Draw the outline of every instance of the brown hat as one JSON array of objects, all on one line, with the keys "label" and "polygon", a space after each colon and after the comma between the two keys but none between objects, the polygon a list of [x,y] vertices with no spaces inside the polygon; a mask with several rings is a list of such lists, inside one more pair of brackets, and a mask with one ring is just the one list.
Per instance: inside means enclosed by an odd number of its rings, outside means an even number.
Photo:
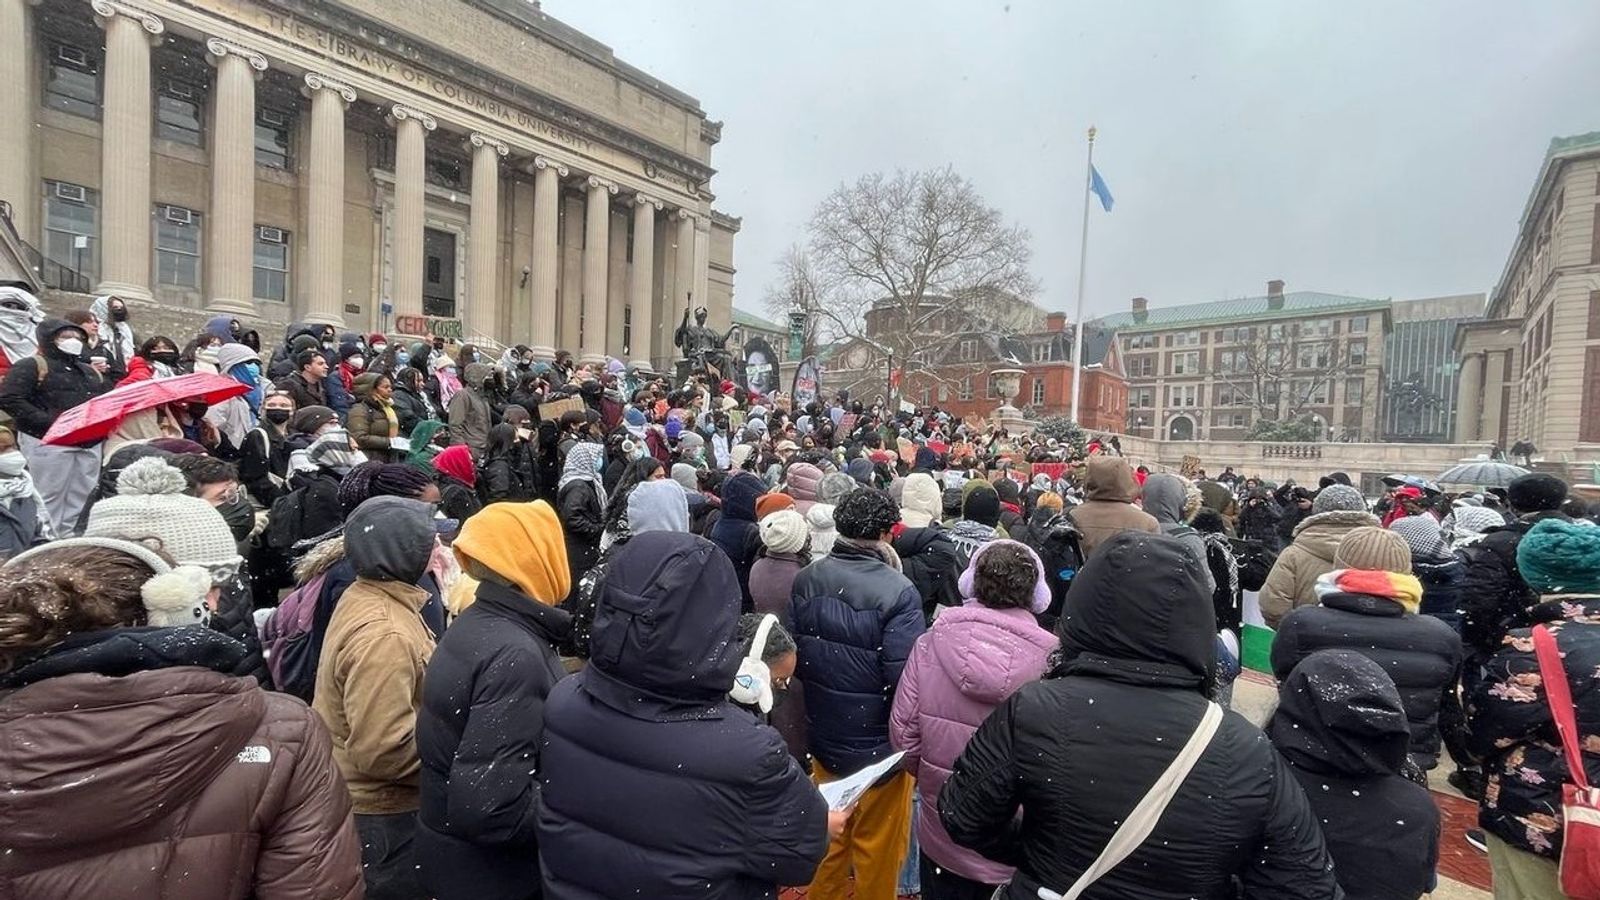
[{"label": "brown hat", "polygon": [[1364,526],[1350,531],[1338,544],[1333,561],[1335,568],[1394,572],[1404,574],[1412,574],[1411,552],[1408,544],[1401,536],[1391,531],[1373,526]]},{"label": "brown hat", "polygon": [[795,509],[794,499],[788,495],[779,493],[768,493],[759,497],[756,502],[756,518],[758,522],[771,513],[784,509]]},{"label": "brown hat", "polygon": [[1040,494],[1036,502],[1036,507],[1058,510],[1063,509],[1064,503],[1060,495],[1050,491],[1047,491]]}]

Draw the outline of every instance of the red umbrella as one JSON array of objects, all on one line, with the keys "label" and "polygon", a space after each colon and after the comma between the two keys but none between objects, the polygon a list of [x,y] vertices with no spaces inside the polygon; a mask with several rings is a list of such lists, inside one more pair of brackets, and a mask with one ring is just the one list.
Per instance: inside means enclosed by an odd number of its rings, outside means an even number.
[{"label": "red umbrella", "polygon": [[109,391],[63,412],[54,422],[43,438],[45,444],[75,446],[102,440],[113,432],[131,414],[175,403],[203,403],[210,405],[250,392],[248,386],[228,377],[205,373],[195,373],[170,378],[138,381]]}]

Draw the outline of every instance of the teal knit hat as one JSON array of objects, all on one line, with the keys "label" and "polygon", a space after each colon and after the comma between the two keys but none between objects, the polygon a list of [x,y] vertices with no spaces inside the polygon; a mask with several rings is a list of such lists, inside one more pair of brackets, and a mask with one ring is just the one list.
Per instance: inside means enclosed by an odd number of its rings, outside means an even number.
[{"label": "teal knit hat", "polygon": [[1546,519],[1539,522],[1525,534],[1517,548],[1517,564],[1522,577],[1533,590],[1541,594],[1576,593],[1600,593],[1600,527],[1553,519]]}]

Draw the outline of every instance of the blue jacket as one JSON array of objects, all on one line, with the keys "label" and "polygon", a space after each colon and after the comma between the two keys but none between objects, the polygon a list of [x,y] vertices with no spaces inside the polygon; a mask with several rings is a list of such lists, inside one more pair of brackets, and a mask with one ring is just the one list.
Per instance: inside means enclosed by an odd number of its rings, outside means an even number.
[{"label": "blue jacket", "polygon": [[733,564],[742,598],[742,610],[748,611],[754,608],[749,588],[749,574],[761,547],[755,507],[757,499],[766,491],[766,486],[760,478],[750,473],[740,472],[726,481],[722,489],[722,513],[706,536],[722,550]]},{"label": "blue jacket", "polygon": [[777,885],[808,884],[827,849],[826,805],[775,731],[726,697],[742,658],[735,638],[738,610],[734,571],[720,551],[706,539],[675,532],[645,532],[622,544],[599,589],[592,629],[590,663],[581,673],[559,682],[546,701],[539,776],[543,791],[537,831],[546,897],[556,900],[751,900],[775,897]]},{"label": "blue jacket", "polygon": [[796,676],[805,684],[810,752],[833,774],[844,776],[890,754],[889,719],[895,689],[916,638],[925,630],[921,598],[911,581],[870,552],[844,540],[835,544],[830,555],[806,567],[797,575],[792,589],[790,619],[800,658]]}]

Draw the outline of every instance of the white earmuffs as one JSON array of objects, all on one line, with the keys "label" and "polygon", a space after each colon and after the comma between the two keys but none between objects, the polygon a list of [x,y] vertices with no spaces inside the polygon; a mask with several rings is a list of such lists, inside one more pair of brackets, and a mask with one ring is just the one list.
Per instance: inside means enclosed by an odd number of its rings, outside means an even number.
[{"label": "white earmuffs", "polygon": [[149,626],[172,627],[207,623],[210,614],[205,601],[213,583],[208,569],[190,565],[170,566],[150,548],[133,541],[103,537],[79,537],[58,540],[32,548],[13,557],[4,564],[4,568],[47,551],[77,547],[97,547],[115,550],[137,558],[153,571],[152,577],[141,585],[141,597]]},{"label": "white earmuffs", "polygon": [[775,703],[769,668],[762,658],[771,629],[777,621],[776,615],[767,614],[762,619],[753,638],[751,646],[736,675],[728,696],[735,702],[747,706],[756,706],[764,714],[770,713]]}]

